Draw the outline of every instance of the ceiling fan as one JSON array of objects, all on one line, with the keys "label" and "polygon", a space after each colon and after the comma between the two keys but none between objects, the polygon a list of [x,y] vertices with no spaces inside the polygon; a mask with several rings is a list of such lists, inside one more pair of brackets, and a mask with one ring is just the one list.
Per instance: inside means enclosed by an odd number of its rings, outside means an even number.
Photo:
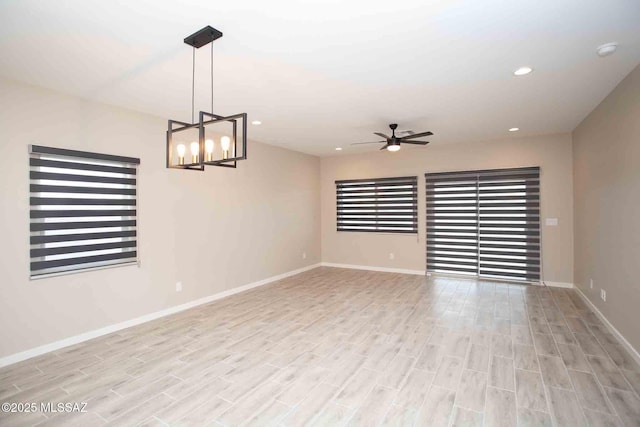
[{"label": "ceiling fan", "polygon": [[396,136],[395,131],[399,125],[396,124],[390,124],[389,126],[392,131],[392,137],[379,132],[374,132],[375,135],[385,139],[384,141],[353,143],[351,145],[369,144],[378,143],[385,143],[381,150],[387,149],[389,151],[398,151],[401,147],[401,143],[420,145],[425,145],[429,143],[429,141],[417,141],[413,139],[416,138],[433,135],[433,132],[409,133],[405,136]]}]

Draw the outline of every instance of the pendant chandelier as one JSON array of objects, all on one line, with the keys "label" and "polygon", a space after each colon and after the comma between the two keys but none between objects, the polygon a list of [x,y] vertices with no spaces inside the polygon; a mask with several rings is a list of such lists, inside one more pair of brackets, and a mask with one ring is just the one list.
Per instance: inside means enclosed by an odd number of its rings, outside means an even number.
[{"label": "pendant chandelier", "polygon": [[[184,43],[192,46],[192,111],[191,124],[175,120],[168,120],[166,151],[166,164],[167,168],[203,171],[205,166],[236,167],[237,161],[247,159],[247,114],[243,113],[227,116],[218,115],[213,113],[213,42],[222,36],[222,32],[208,26],[184,39]],[[200,111],[197,123],[195,119],[195,67],[196,49],[211,44],[211,112]]]}]

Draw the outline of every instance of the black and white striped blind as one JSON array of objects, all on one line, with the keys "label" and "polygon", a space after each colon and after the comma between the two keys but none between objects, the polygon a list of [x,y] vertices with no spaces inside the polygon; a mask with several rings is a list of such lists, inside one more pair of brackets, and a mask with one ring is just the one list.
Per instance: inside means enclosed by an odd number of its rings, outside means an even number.
[{"label": "black and white striped blind", "polygon": [[417,233],[417,176],[403,177],[350,180],[335,181],[337,197],[337,231],[348,231],[398,233]]},{"label": "black and white striped blind", "polygon": [[426,173],[427,229],[427,271],[453,273],[529,281],[540,281],[540,172],[538,167],[525,168],[439,173]]},{"label": "black and white striped blind", "polygon": [[140,163],[140,159],[31,145],[30,151],[30,269],[32,278],[48,274],[120,264],[137,262],[137,251],[136,168]]}]

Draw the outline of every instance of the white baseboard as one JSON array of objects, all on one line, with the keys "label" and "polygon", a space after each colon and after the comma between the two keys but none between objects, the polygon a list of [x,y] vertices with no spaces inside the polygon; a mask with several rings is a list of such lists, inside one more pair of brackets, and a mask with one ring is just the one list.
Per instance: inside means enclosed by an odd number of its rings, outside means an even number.
[{"label": "white baseboard", "polygon": [[626,339],[609,321],[583,292],[576,286],[575,289],[580,296],[591,309],[598,317],[612,334],[614,335],[623,346],[629,352],[636,362],[636,363],[640,364],[640,354]]},{"label": "white baseboard", "polygon": [[319,267],[322,264],[318,263],[295,270],[287,272],[225,291],[211,295],[183,304],[171,307],[152,313],[122,322],[60,340],[41,346],[0,358],[0,368],[50,352],[124,329],[144,323],[179,312],[220,299],[252,289],[261,286]]},{"label": "white baseboard", "polygon": [[558,282],[554,282],[546,281],[544,282],[547,286],[551,287],[566,288],[570,288],[568,289],[574,288],[574,284],[572,283]]},{"label": "white baseboard", "polygon": [[[327,267],[341,268],[363,270],[386,272],[407,274],[420,275],[425,275],[425,270],[416,270],[393,268],[368,266],[344,264],[323,262],[320,265]],[[548,282],[547,280],[546,285],[551,287],[566,288],[574,288],[573,283],[555,282]],[[457,278],[461,279],[482,280],[477,277],[466,276],[462,275],[436,273],[440,276]],[[498,279],[492,278],[490,280],[496,280]]]},{"label": "white baseboard", "polygon": [[415,270],[394,268],[382,267],[367,266],[357,265],[343,264],[323,262],[322,261],[321,265],[327,267],[339,268],[352,269],[374,271],[396,273],[406,274],[421,275],[425,275],[425,270]]}]

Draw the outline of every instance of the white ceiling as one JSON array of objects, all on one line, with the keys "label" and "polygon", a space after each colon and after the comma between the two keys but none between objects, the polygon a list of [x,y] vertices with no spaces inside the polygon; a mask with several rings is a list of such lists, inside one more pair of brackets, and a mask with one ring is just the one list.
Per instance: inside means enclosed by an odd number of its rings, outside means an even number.
[{"label": "white ceiling", "polygon": [[[25,82],[163,117],[189,121],[191,108],[191,49],[181,39],[210,23],[225,35],[215,43],[215,112],[219,114],[248,113],[250,120],[262,120],[263,126],[250,126],[249,138],[318,155],[335,155],[337,145],[345,148],[340,154],[378,149],[375,145],[351,147],[349,143],[376,140],[372,131],[386,132],[388,123],[397,122],[400,129],[431,130],[433,144],[507,137],[509,127],[521,127],[520,135],[571,131],[640,61],[640,0],[585,1],[581,0],[397,0],[393,1],[281,0],[178,1],[158,0],[0,0],[0,75]],[[209,49],[197,50],[196,109],[209,110]],[[612,40],[620,44],[616,55],[599,59],[594,48]],[[528,76],[514,77],[511,72],[524,64],[536,69]]]}]

